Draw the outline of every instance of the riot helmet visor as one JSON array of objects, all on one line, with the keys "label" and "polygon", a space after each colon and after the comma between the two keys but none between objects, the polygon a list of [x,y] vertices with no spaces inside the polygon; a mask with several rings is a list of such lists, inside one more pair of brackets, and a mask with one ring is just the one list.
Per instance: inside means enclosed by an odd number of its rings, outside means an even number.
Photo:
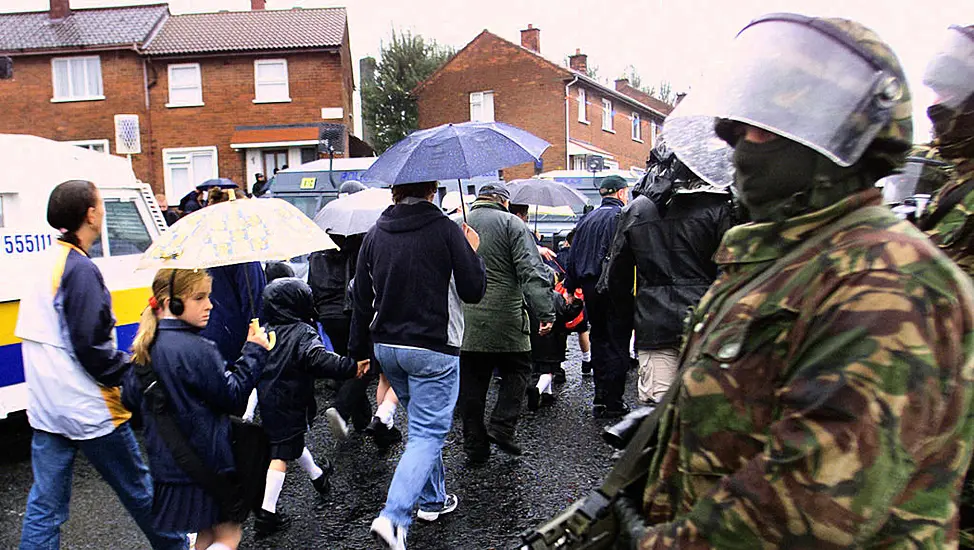
[{"label": "riot helmet visor", "polygon": [[936,103],[940,103],[952,109],[956,109],[962,105],[967,98],[974,94],[974,30],[965,29],[960,27],[952,26],[948,31],[947,37],[944,43],[927,66],[923,78],[923,83],[934,91],[937,96]]}]

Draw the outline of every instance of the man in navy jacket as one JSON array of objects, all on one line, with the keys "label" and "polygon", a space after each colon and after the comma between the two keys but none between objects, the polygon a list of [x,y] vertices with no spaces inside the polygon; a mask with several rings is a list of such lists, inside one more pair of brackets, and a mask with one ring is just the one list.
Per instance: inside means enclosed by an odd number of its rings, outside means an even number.
[{"label": "man in navy jacket", "polygon": [[353,287],[353,312],[349,349],[354,360],[368,359],[372,351],[408,414],[408,441],[390,486],[384,509],[371,525],[372,534],[391,548],[403,550],[414,507],[418,504],[417,518],[432,521],[456,508],[457,496],[446,494],[441,449],[450,427],[459,391],[459,356],[464,324],[461,303],[479,303],[486,290],[485,264],[476,253],[480,237],[468,226],[458,227],[431,202],[437,190],[437,181],[393,186],[393,206],[386,210],[366,236],[360,250]]}]

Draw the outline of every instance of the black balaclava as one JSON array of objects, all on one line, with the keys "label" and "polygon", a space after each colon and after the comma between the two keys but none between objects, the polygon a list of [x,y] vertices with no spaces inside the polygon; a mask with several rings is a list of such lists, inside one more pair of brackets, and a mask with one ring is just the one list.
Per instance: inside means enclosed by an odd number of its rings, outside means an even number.
[{"label": "black balaclava", "polygon": [[817,152],[794,141],[781,137],[765,143],[748,142],[741,137],[736,142],[734,153],[735,177],[734,187],[740,200],[746,208],[751,221],[759,222],[780,221],[828,207],[857,192],[867,188],[881,176],[870,177],[866,157],[852,167],[842,168]]},{"label": "black balaclava", "polygon": [[974,95],[970,95],[956,110],[940,104],[931,105],[927,110],[927,114],[932,123],[941,155],[945,158],[953,160],[974,158]]}]

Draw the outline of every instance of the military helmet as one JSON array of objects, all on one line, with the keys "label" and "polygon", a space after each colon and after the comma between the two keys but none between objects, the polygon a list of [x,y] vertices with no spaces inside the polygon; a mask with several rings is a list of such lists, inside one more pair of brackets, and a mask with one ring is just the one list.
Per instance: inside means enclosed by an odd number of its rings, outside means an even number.
[{"label": "military helmet", "polygon": [[684,163],[711,183],[730,185],[734,174],[722,163],[709,167],[715,157],[728,157],[745,124],[762,128],[815,150],[842,168],[856,164],[868,150],[871,157],[884,157],[891,169],[902,164],[912,142],[911,97],[901,65],[890,47],[871,30],[854,21],[835,18],[824,19],[784,13],[766,15],[751,22],[739,34],[713,73],[681,102],[664,123],[664,137]]},{"label": "military helmet", "polygon": [[966,27],[952,26],[948,30],[945,42],[926,67],[923,79],[924,84],[933,90],[937,96],[937,102],[942,103],[951,109],[958,109],[974,92],[974,25]]}]

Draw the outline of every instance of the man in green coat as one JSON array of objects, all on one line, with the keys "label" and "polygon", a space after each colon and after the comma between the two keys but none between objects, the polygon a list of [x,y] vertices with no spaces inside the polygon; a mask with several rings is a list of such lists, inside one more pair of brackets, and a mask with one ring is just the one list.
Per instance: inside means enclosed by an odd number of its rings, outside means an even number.
[{"label": "man in green coat", "polygon": [[736,38],[718,78],[699,85],[667,119],[664,136],[688,165],[701,166],[723,140],[733,149],[733,183],[753,222],[728,230],[716,254],[719,275],[689,319],[678,378],[662,423],[644,494],[644,513],[650,527],[632,537],[639,550],[737,548],[948,548],[957,546],[958,494],[971,457],[974,428],[971,412],[974,375],[974,292],[970,280],[914,226],[881,207],[875,182],[902,165],[912,142],[911,101],[903,70],[890,48],[874,33],[854,21],[774,14],[752,21]]},{"label": "man in green coat", "polygon": [[[555,316],[551,294],[552,284],[544,275],[545,269],[533,237],[525,224],[507,210],[510,197],[508,190],[502,186],[484,185],[472,207],[467,222],[480,236],[481,241],[478,253],[486,263],[487,289],[484,298],[477,304],[464,304],[464,318],[465,328],[460,360],[460,403],[463,421],[464,449],[471,464],[482,464],[489,458],[491,441],[508,454],[520,455],[522,450],[514,441],[515,431],[531,372],[531,350],[529,317],[525,307],[529,307],[541,323],[541,334],[550,332]],[[491,415],[489,429],[484,422],[487,391],[495,367],[502,378],[496,404]]]}]

